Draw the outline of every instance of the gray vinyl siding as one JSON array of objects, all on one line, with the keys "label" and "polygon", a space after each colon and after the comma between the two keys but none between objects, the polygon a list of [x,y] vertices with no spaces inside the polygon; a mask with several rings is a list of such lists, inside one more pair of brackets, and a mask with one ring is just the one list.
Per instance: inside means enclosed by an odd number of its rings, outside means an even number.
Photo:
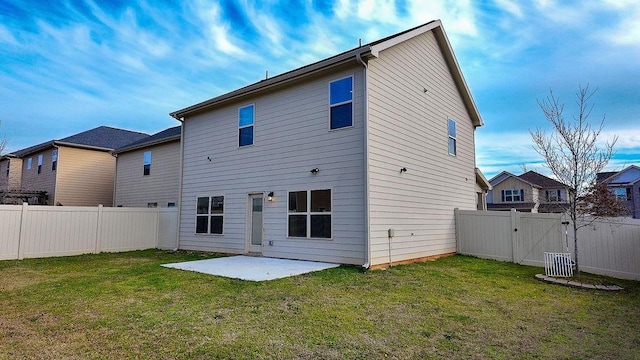
[{"label": "gray vinyl siding", "polygon": [[[368,183],[371,253],[371,265],[389,263],[390,248],[393,262],[456,252],[454,217],[454,208],[474,210],[476,206],[475,179],[474,127],[434,36],[428,32],[380,52],[380,57],[369,61],[368,84],[369,109],[368,118]],[[448,155],[448,118],[455,120],[457,128],[457,156]],[[390,245],[387,231],[391,228],[396,231]],[[407,167],[406,173],[399,172],[402,167]]]},{"label": "gray vinyl siding", "polygon": [[[180,164],[180,140],[117,154],[115,201],[115,206],[134,207],[146,207],[150,203],[158,203],[158,207],[167,207],[169,202],[178,204],[179,190]],[[143,156],[146,151],[151,151],[151,166],[149,175],[143,175]]]},{"label": "gray vinyl siding", "polygon": [[[364,118],[363,67],[354,66],[326,75],[321,74],[286,88],[276,90],[188,118],[184,122],[184,165],[179,248],[241,254],[246,252],[248,194],[274,192],[274,202],[265,201],[263,211],[263,256],[322,261],[362,265],[365,260],[364,175]],[[303,239],[287,237],[287,192],[313,189],[332,189],[332,239]],[[354,127],[329,131],[329,82],[349,75],[354,75]],[[207,235],[195,234],[195,207],[197,196],[224,196],[224,235]],[[238,148],[238,107],[255,104],[254,145]],[[321,171],[311,175],[310,170],[317,167]]]}]

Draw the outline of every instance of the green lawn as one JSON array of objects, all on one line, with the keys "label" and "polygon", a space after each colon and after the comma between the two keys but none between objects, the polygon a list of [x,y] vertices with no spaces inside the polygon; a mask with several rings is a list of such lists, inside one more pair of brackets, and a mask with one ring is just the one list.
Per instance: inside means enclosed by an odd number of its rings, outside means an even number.
[{"label": "green lawn", "polygon": [[164,268],[160,264],[205,258],[212,255],[180,252],[151,251],[0,262],[0,358],[78,358],[148,358],[161,359],[188,358],[405,359],[439,358],[478,359],[640,359],[640,283],[608,279],[626,289],[616,293],[577,289],[538,282],[533,276],[543,269],[458,256],[445,258],[432,262],[394,267],[388,270],[364,271],[355,267],[342,267],[296,277],[266,282],[250,282]]}]

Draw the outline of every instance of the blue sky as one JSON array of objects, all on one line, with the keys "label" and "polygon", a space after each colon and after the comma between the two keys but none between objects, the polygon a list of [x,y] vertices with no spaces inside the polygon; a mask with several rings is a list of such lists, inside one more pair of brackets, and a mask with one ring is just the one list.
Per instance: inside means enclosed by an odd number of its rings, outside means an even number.
[{"label": "blue sky", "polygon": [[168,113],[263,79],[267,70],[273,76],[356,47],[360,38],[364,44],[435,19],[441,19],[486,125],[476,131],[477,164],[489,178],[504,169],[519,174],[523,167],[548,174],[539,155],[533,150],[529,130],[548,127],[536,102],[546,97],[550,88],[566,103],[566,115],[571,117],[578,85],[588,85],[599,90],[594,97],[593,121],[598,122],[606,115],[603,141],[619,135],[615,156],[608,169],[619,169],[640,161],[640,20],[640,1],[610,0],[589,1],[551,0],[520,1],[500,0],[489,1],[401,0],[336,1],[324,0],[288,1],[73,1],[0,1],[0,131],[8,140],[8,152],[104,125],[151,133],[179,124]]}]

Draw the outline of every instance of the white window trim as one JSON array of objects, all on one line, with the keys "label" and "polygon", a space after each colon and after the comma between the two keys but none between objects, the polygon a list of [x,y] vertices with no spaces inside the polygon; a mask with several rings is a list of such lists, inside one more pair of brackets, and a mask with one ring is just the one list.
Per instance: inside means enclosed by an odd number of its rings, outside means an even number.
[{"label": "white window trim", "polygon": [[[338,131],[353,128],[355,121],[355,108],[354,93],[355,81],[354,74],[349,75],[341,78],[334,79],[329,81],[328,86],[328,102],[329,106],[328,117],[328,127],[329,131]],[[351,125],[334,129],[331,128],[331,108],[345,104],[352,103],[351,110]],[[338,81],[343,80],[351,77],[351,100],[341,102],[334,104],[331,103],[331,84]]]},{"label": "white window trim", "polygon": [[[225,224],[226,208],[227,196],[223,194],[218,194],[214,195],[206,195],[196,196],[195,203],[195,212],[194,223],[193,231],[196,236],[223,236],[226,228]],[[222,214],[211,214],[211,210],[212,200],[213,197],[223,197],[224,201],[224,205]],[[210,217],[213,216],[219,216],[223,217],[222,233],[211,233],[211,226]],[[198,198],[202,198],[205,197],[209,197],[208,214],[197,214],[197,204]],[[207,216],[207,233],[200,233],[196,232],[197,224],[197,216]]]},{"label": "white window trim", "polygon": [[[238,133],[237,141],[238,139],[237,146],[239,148],[243,148],[254,147],[256,140],[256,107],[255,103],[251,103],[238,107],[237,112],[237,135]],[[239,121],[240,123],[240,110],[251,106],[253,107],[253,120],[251,125],[240,126]],[[252,143],[248,145],[241,146],[239,140],[240,130],[249,127],[253,127],[253,136]]]},{"label": "white window trim", "polygon": [[[504,189],[504,203],[517,203],[524,202],[524,191],[520,191],[523,189]],[[510,191],[511,193],[512,200],[507,200],[507,191]],[[513,200],[515,192],[517,195],[520,199],[521,200]]]},{"label": "white window trim", "polygon": [[[447,118],[447,150],[449,155],[456,157],[457,155],[457,132],[458,132],[457,128],[457,124],[456,120],[449,118]],[[456,136],[452,136],[449,132],[449,121],[453,122]],[[449,140],[450,140],[453,139],[454,143],[454,152],[452,153],[449,148]]]},{"label": "white window trim", "polygon": [[[333,210],[334,208],[333,195],[334,193],[333,188],[318,188],[314,189],[287,190],[286,219],[286,234],[288,239],[296,239],[320,241],[328,241],[333,240],[334,224]],[[311,237],[311,215],[331,215],[331,234],[329,238],[325,238]],[[316,191],[318,190],[329,190],[331,193],[331,211],[327,212],[311,212],[311,191]],[[289,236],[289,215],[306,215],[306,237]],[[304,192],[307,194],[307,208],[305,212],[289,212],[289,197],[291,192]]]}]

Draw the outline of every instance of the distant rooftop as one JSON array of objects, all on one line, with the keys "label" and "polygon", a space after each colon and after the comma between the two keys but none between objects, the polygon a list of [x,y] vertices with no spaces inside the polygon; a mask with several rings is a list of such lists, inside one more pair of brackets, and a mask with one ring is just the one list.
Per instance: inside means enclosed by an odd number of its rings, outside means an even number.
[{"label": "distant rooftop", "polygon": [[148,138],[149,134],[105,126],[101,126],[96,128],[73,135],[57,140],[52,140],[14,152],[11,155],[22,157],[54,145],[64,145],[85,148],[90,148],[105,151],[109,151],[142,139]]},{"label": "distant rooftop", "polygon": [[181,126],[177,126],[175,127],[169,128],[145,138],[138,140],[116,149],[113,153],[115,154],[133,150],[152,145],[163,143],[180,139],[181,135]]}]

